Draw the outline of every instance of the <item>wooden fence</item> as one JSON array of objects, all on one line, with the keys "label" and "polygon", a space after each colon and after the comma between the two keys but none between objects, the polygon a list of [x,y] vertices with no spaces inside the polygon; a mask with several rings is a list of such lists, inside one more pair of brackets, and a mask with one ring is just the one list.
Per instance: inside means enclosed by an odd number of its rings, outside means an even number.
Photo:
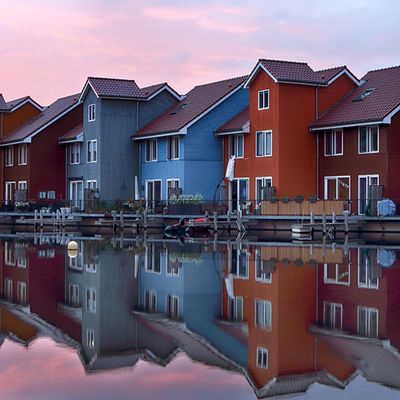
[{"label": "wooden fence", "polygon": [[343,213],[347,208],[347,201],[339,200],[318,200],[314,202],[307,200],[305,200],[298,202],[292,200],[288,202],[280,201],[272,201],[264,200],[261,205],[261,215],[310,215],[311,213],[314,215],[332,215],[334,211],[336,215],[343,215]]}]

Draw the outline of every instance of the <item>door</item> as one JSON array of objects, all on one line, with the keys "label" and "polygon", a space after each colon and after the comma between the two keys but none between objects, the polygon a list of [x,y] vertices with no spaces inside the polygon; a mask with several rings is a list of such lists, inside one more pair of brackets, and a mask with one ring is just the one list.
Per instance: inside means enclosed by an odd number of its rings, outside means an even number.
[{"label": "door", "polygon": [[70,184],[70,198],[71,206],[83,210],[84,206],[84,203],[83,198],[84,200],[83,191],[83,181],[71,181]]},{"label": "door", "polygon": [[146,182],[146,206],[149,208],[153,210],[161,205],[161,180],[149,180],[147,181]]},{"label": "door", "polygon": [[16,182],[5,182],[5,205],[13,203],[14,199],[14,195],[16,187]]},{"label": "door", "polygon": [[232,210],[238,210],[243,209],[248,200],[248,180],[249,179],[246,178],[242,179],[236,179],[231,182],[232,192]]},{"label": "door", "polygon": [[371,185],[379,185],[379,175],[366,175],[364,176],[359,176],[359,196],[358,194],[359,202],[359,214],[368,214],[370,206],[369,201],[370,203],[370,189]]},{"label": "door", "polygon": [[[350,188],[350,176],[335,176],[331,177],[324,177],[324,200],[338,200],[349,201],[351,193]],[[348,209],[350,212],[350,204],[348,204]]]}]

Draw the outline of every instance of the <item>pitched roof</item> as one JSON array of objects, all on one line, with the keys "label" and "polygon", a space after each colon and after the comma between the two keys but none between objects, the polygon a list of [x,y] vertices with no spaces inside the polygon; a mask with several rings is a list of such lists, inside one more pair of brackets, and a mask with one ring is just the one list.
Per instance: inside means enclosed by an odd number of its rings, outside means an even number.
[{"label": "pitched roof", "polygon": [[328,110],[318,119],[311,125],[311,129],[321,129],[334,126],[336,127],[354,125],[372,122],[380,123],[400,106],[400,66],[387,68],[368,72],[362,79],[362,84],[351,92],[339,102]]},{"label": "pitched roof", "polygon": [[237,114],[230,120],[220,127],[216,132],[217,135],[227,134],[235,132],[243,132],[244,130],[244,126],[249,123],[249,107],[246,107],[246,108]]},{"label": "pitched roof", "polygon": [[113,98],[140,100],[146,100],[162,89],[166,89],[178,98],[180,98],[179,94],[174,91],[166,82],[157,84],[142,88],[139,87],[134,80],[110,78],[93,77],[89,77],[82,92],[81,97],[83,96],[86,91],[87,86],[90,85],[93,89],[98,97]]},{"label": "pitched roof", "polygon": [[165,113],[154,121],[146,126],[134,135],[136,139],[162,134],[174,133],[185,127],[203,114],[208,111],[226,96],[241,87],[247,76],[234,78],[197,86],[187,93],[183,100],[178,102]]},{"label": "pitched roof", "polygon": [[7,103],[6,103],[2,94],[0,94],[0,112],[4,111],[8,111],[8,108]]},{"label": "pitched roof", "polygon": [[61,98],[57,100],[39,114],[32,118],[20,127],[10,133],[10,135],[0,141],[0,145],[4,145],[21,142],[28,138],[30,136],[37,133],[49,124],[55,121],[71,108],[79,103],[79,94],[75,94],[67,97]]},{"label": "pitched roof", "polygon": [[314,72],[318,75],[319,75],[322,80],[327,81],[328,81],[342,71],[348,67],[344,66],[337,66],[339,67],[334,67],[326,69],[318,70]]},{"label": "pitched roof", "polygon": [[61,143],[65,143],[68,142],[77,141],[78,137],[83,134],[83,123],[81,123],[74,128],[59,139],[60,144]]},{"label": "pitched roof", "polygon": [[11,112],[16,108],[17,108],[27,102],[29,102],[37,108],[42,111],[43,107],[33,100],[30,96],[26,96],[6,102],[5,102],[4,98],[0,93],[0,111],[7,112]]}]

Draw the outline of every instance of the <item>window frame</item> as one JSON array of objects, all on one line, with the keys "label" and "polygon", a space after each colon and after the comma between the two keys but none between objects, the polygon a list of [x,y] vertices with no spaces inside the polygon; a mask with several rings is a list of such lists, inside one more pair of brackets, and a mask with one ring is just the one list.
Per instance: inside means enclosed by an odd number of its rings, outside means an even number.
[{"label": "window frame", "polygon": [[[266,369],[270,368],[269,367],[269,358],[268,349],[260,346],[257,346],[256,355],[256,364],[257,368]],[[262,355],[266,355],[266,363],[259,363],[259,357],[260,353]]]},{"label": "window frame", "polygon": [[[69,165],[76,165],[80,164],[81,160],[81,144],[78,142],[77,142],[69,145]],[[74,161],[72,160],[74,157]]]},{"label": "window frame", "polygon": [[88,122],[94,122],[96,119],[96,104],[94,103],[88,105]]},{"label": "window frame", "polygon": [[260,204],[262,200],[263,199],[258,199],[258,189],[257,185],[258,181],[264,182],[262,181],[266,180],[270,180],[271,185],[269,186],[272,187],[272,183],[273,181],[272,176],[260,176],[255,178],[255,184],[256,204]]},{"label": "window frame", "polygon": [[[145,156],[144,158],[145,162],[157,162],[158,160],[158,142],[157,138],[152,138],[154,139],[146,139],[145,142]],[[149,147],[149,160],[148,157],[148,149]]]},{"label": "window frame", "polygon": [[[256,298],[254,302],[255,311],[254,318],[255,327],[268,330],[272,330],[272,302],[268,300]],[[263,309],[264,313],[260,316],[261,318],[259,318],[259,322],[257,322],[257,306],[258,302],[263,304]],[[269,320],[268,322],[268,318],[264,318],[264,317],[268,315],[264,312],[267,310],[267,306],[269,309]],[[261,321],[263,323],[260,323],[260,319]]]},{"label": "window frame", "polygon": [[[336,156],[340,156],[344,154],[344,138],[343,129],[332,129],[324,132],[324,156],[327,157]],[[337,142],[336,138],[337,133],[341,133],[341,153],[337,152]],[[331,154],[327,154],[327,148],[328,138],[330,135]]]},{"label": "window frame", "polygon": [[[27,147],[28,147],[26,143],[23,143],[18,145],[18,165],[21,166],[27,165],[27,161],[28,155]],[[21,157],[22,156],[24,157]]]},{"label": "window frame", "polygon": [[14,165],[14,147],[12,144],[11,146],[7,146],[5,149],[4,162],[4,166],[6,167],[10,167]]},{"label": "window frame", "polygon": [[[272,130],[259,130],[261,131],[256,131],[255,150],[255,154],[256,158],[267,157],[272,157],[273,151],[273,143]],[[267,154],[258,155],[258,140],[259,134],[264,134],[267,138],[269,135],[270,139],[270,147],[271,151],[270,154],[266,153]],[[264,147],[263,145],[263,150],[267,150],[267,142],[266,140]]]},{"label": "window frame", "polygon": [[[360,126],[358,129],[358,154],[374,154],[379,153],[380,145],[380,132],[379,125],[369,125],[367,126]],[[366,142],[366,147],[367,147],[366,151],[361,151],[361,130],[365,128],[366,129],[366,133],[367,137]],[[371,150],[372,136],[372,129],[376,127],[377,133],[377,150]]]},{"label": "window frame", "polygon": [[96,163],[97,161],[97,154],[98,150],[97,143],[97,139],[87,140],[87,163]]},{"label": "window frame", "polygon": [[[244,134],[243,133],[239,133],[239,134],[230,135],[229,138],[229,153],[230,157],[234,156],[237,159],[242,159],[244,158],[245,148]],[[239,138],[242,143],[241,147],[242,151],[240,156],[238,152],[239,146],[238,147]]]},{"label": "window frame", "polygon": [[[171,161],[180,159],[180,141],[180,136],[178,135],[167,136],[167,160]],[[157,161],[158,151],[157,144],[156,147],[156,160],[153,161]],[[177,149],[177,156],[175,153],[173,158],[172,156],[172,150],[175,149],[174,154]],[[177,146],[176,144],[177,141]]]},{"label": "window frame", "polygon": [[[258,106],[258,111],[262,110],[266,110],[270,108],[270,100],[269,89],[263,89],[258,91],[258,96],[257,100]],[[262,97],[263,107],[260,107],[260,103],[261,103],[260,99],[260,95],[264,96]],[[267,105],[265,106],[266,101],[265,100],[265,93],[267,93]]]}]

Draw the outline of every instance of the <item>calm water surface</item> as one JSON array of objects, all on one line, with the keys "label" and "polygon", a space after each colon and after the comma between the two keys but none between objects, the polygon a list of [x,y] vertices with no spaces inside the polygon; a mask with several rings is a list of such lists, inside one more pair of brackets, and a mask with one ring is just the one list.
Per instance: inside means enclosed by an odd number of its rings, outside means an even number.
[{"label": "calm water surface", "polygon": [[349,247],[287,244],[263,245],[245,242],[184,243],[149,238],[135,241],[78,240],[79,250],[77,257],[71,258],[59,237],[43,236],[23,240],[9,239],[0,241],[0,396],[7,399],[222,399],[252,399],[279,396],[307,399],[400,399],[400,248],[366,245]]}]

